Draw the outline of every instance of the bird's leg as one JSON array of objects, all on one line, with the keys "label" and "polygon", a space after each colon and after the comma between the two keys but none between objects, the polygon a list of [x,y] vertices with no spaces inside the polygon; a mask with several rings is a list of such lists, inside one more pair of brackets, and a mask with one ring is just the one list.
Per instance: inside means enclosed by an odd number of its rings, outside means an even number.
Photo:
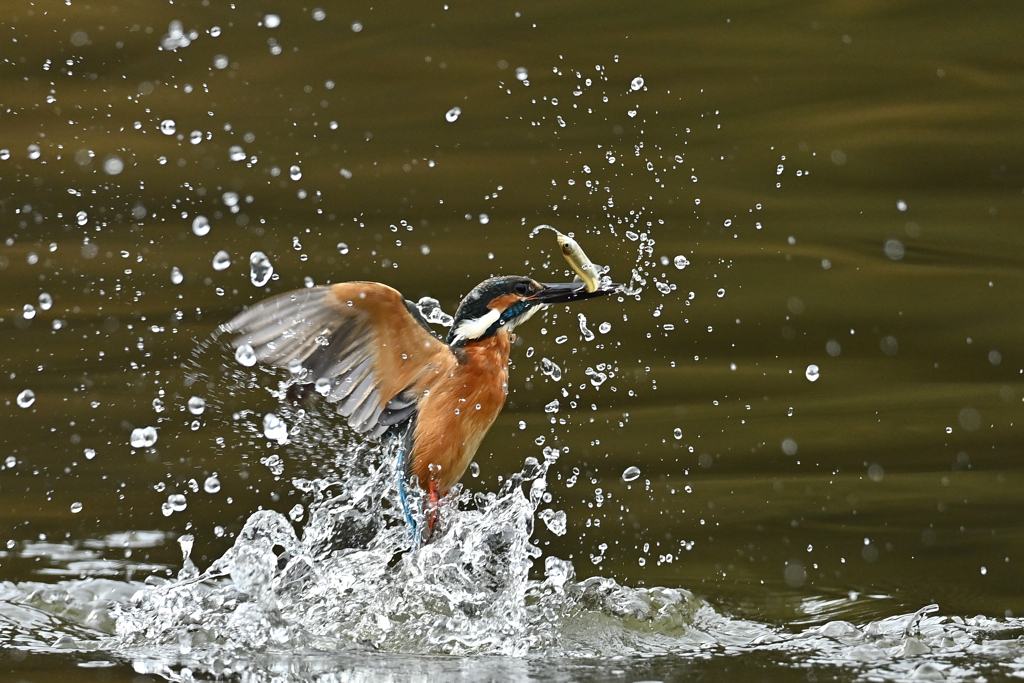
[{"label": "bird's leg", "polygon": [[426,508],[427,536],[429,538],[433,531],[440,499],[437,482],[431,479],[428,489],[428,500]]}]

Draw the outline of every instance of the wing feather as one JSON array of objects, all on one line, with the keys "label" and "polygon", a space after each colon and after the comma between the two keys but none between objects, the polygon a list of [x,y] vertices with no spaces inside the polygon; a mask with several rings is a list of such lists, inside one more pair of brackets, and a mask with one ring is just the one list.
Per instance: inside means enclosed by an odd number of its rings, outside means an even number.
[{"label": "wing feather", "polygon": [[302,382],[327,382],[326,397],[357,431],[377,439],[393,426],[414,418],[423,393],[440,373],[448,373],[457,362],[449,347],[435,336],[396,290],[378,283],[349,282],[288,292],[254,304],[223,326],[224,331],[236,334],[233,346],[250,345],[261,362],[293,369],[297,365],[303,369]]}]

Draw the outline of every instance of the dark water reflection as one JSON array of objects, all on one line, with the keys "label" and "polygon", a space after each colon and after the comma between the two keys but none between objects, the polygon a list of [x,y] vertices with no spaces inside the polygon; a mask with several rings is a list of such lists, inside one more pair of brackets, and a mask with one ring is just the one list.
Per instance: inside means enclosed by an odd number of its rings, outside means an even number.
[{"label": "dark water reflection", "polygon": [[[727,4],[623,5],[608,3],[358,6],[324,2],[322,21],[314,9],[263,2],[37,4],[19,0],[0,8],[0,167],[2,431],[0,510],[12,553],[0,562],[3,581],[45,581],[51,557],[16,550],[44,540],[83,548],[116,533],[159,529],[170,542],[99,552],[101,557],[177,568],[177,535],[193,532],[200,566],[221,555],[250,513],[261,506],[286,511],[299,501],[289,477],[313,475],[330,454],[292,455],[280,479],[259,463],[273,448],[238,429],[231,413],[274,411],[278,402],[264,390],[229,392],[217,373],[234,362],[218,345],[193,356],[217,325],[262,296],[316,282],[374,278],[414,299],[434,295],[449,312],[474,283],[499,271],[556,279],[567,273],[550,239],[526,237],[538,222],[574,232],[593,258],[627,281],[634,266],[646,280],[642,296],[550,313],[520,330],[508,404],[477,457],[483,474],[466,486],[487,491],[545,444],[569,447],[548,479],[555,506],[569,515],[566,536],[537,531],[543,550],[627,585],[687,587],[731,615],[794,629],[836,618],[862,623],[938,603],[944,615],[1024,615],[1019,566],[1024,517],[1021,433],[1024,366],[1021,338],[1022,94],[1017,3]],[[266,289],[250,285],[247,260],[255,249],[268,254],[277,274]],[[158,50],[172,20],[197,33],[190,46]],[[130,431],[150,424],[160,429],[156,449],[131,449]],[[612,329],[587,343],[578,331],[577,312]],[[184,402],[204,394],[210,407],[194,432]],[[556,384],[539,371],[542,356],[559,363],[565,376]],[[188,508],[165,518],[160,505],[186,493]],[[223,488],[209,495],[200,487],[216,471]],[[209,235],[193,234],[195,216],[210,218]],[[210,265],[219,249],[232,257],[226,271]],[[615,375],[594,388],[588,368]],[[28,409],[15,402],[25,388],[36,396]],[[619,475],[632,465],[642,474],[628,485]],[[270,12],[281,16],[277,29],[259,25]],[[210,384],[190,385],[197,365]],[[46,659],[45,667],[73,667],[66,659]]]}]

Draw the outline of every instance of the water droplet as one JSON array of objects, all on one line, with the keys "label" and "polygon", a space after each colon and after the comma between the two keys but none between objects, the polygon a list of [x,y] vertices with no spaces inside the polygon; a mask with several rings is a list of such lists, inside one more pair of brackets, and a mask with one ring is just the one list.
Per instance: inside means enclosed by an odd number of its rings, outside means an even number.
[{"label": "water droplet", "polygon": [[44,311],[51,310],[53,303],[53,299],[51,295],[45,292],[40,294],[38,300],[39,304],[39,308]]},{"label": "water droplet", "polygon": [[882,339],[880,343],[880,348],[884,354],[891,357],[896,355],[898,352],[898,340],[892,335],[888,335]]},{"label": "water droplet", "polygon": [[177,266],[173,266],[171,270],[170,277],[172,284],[177,285],[182,283],[184,279],[183,273],[181,271]]},{"label": "water droplet", "polygon": [[238,193],[232,191],[228,191],[223,193],[221,198],[224,205],[234,210],[238,206],[239,202],[239,197]]},{"label": "water droplet", "polygon": [[545,413],[557,413],[559,410],[559,402],[556,398],[544,406]]},{"label": "water droplet", "polygon": [[183,494],[172,494],[168,496],[167,502],[173,512],[179,512],[184,511],[187,507],[187,500]]},{"label": "water droplet", "polygon": [[835,340],[829,340],[826,344],[826,351],[830,357],[835,357],[841,354],[841,345]]},{"label": "water droplet", "polygon": [[720,288],[717,292],[717,296],[718,298],[722,298],[724,297],[726,293],[724,288]]},{"label": "water droplet", "polygon": [[[563,536],[566,532],[566,528],[567,516],[565,511],[556,511],[549,509],[544,509],[539,512],[537,516],[543,521],[548,529],[557,536]],[[552,575],[548,572],[549,577]]]},{"label": "water droplet", "polygon": [[204,412],[206,405],[206,401],[201,397],[197,396],[193,396],[188,400],[187,405],[188,411],[193,415],[199,415]]},{"label": "water droplet", "polygon": [[819,368],[816,364],[811,364],[806,367],[805,375],[808,380],[812,382],[816,381],[819,377]]},{"label": "water droplet", "polygon": [[297,165],[292,165],[289,170],[289,176],[293,181],[297,181],[301,179],[302,175],[301,168]]},{"label": "water droplet", "polygon": [[206,236],[210,231],[210,221],[204,216],[198,215],[193,219],[192,226],[192,230],[195,235],[200,236]]},{"label": "water droplet", "polygon": [[515,71],[516,78],[520,81],[525,81],[529,78],[528,70],[524,67],[517,67]]},{"label": "water droplet", "polygon": [[339,242],[337,246],[338,251],[340,254],[345,255],[349,253],[349,248],[347,244],[343,242]]},{"label": "water droplet", "polygon": [[75,502],[70,505],[70,510],[72,514],[76,514],[82,511],[84,505],[80,502]]},{"label": "water droplet", "polygon": [[252,284],[257,287],[264,287],[270,279],[274,272],[273,266],[267,256],[262,251],[255,251],[250,256],[250,279]]},{"label": "water droplet", "polygon": [[217,271],[222,271],[230,267],[231,263],[230,255],[225,250],[220,250],[215,255],[212,261],[213,268]]},{"label": "water droplet", "polygon": [[598,328],[600,333],[606,334],[610,331],[612,326],[609,322],[602,322]]},{"label": "water droplet", "polygon": [[898,240],[892,239],[885,242],[884,249],[885,255],[892,260],[901,260],[905,255],[905,246]]},{"label": "water droplet", "polygon": [[5,161],[9,159],[10,157],[10,150],[5,148],[4,149],[0,149],[0,160],[4,160]]},{"label": "water droplet", "polygon": [[267,413],[263,419],[264,434],[268,439],[277,441],[282,444],[286,442],[288,438],[288,427],[275,413]]},{"label": "water droplet", "polygon": [[471,476],[475,478],[479,477],[480,473],[480,468],[478,463],[472,462],[469,467]]},{"label": "water droplet", "polygon": [[35,393],[30,389],[26,389],[19,393],[16,399],[17,405],[23,409],[31,406],[35,401]]},{"label": "water droplet", "polygon": [[39,145],[35,144],[30,144],[28,147],[28,158],[32,160],[39,159],[41,155],[41,150]]},{"label": "water droplet", "polygon": [[96,451],[91,448],[85,448],[84,451],[84,455],[87,460],[93,460],[96,456]]},{"label": "water droplet", "polygon": [[632,91],[637,91],[644,87],[644,79],[638,76],[632,80],[630,87]]},{"label": "water droplet", "polygon": [[312,16],[315,21],[322,21],[326,18],[326,14],[324,10],[320,8],[315,8],[312,12]]},{"label": "water droplet", "polygon": [[787,585],[793,588],[799,588],[803,586],[806,581],[807,576],[807,572],[803,564],[795,560],[790,560],[786,562],[784,572],[784,579]]},{"label": "water droplet", "polygon": [[36,311],[35,307],[31,304],[24,304],[22,314],[25,320],[29,320],[33,319],[36,315]]},{"label": "water droplet", "polygon": [[273,29],[279,27],[281,23],[280,16],[275,14],[267,14],[263,19],[263,23],[265,27]]},{"label": "water droplet", "polygon": [[234,162],[240,162],[246,160],[246,154],[242,147],[238,145],[232,145],[229,149],[229,159]]},{"label": "water droplet", "polygon": [[104,172],[111,176],[120,174],[124,170],[125,166],[121,158],[115,155],[110,155],[105,158],[103,165]]},{"label": "water droplet", "polygon": [[556,363],[545,357],[541,359],[541,372],[555,381],[560,381],[562,374],[561,368]]},{"label": "water droplet", "polygon": [[623,481],[627,482],[631,482],[639,478],[641,473],[639,469],[635,466],[631,466],[624,470],[621,476]]},{"label": "water droplet", "polygon": [[899,212],[904,212],[907,210],[908,206],[905,200],[900,199],[902,200],[898,200],[896,205]]},{"label": "water droplet", "polygon": [[196,145],[201,144],[203,137],[203,133],[198,130],[193,130],[190,134],[189,139],[191,144]]},{"label": "water droplet", "polygon": [[677,255],[674,259],[674,264],[676,268],[681,270],[685,268],[689,263],[686,257],[682,255]]},{"label": "water droplet", "polygon": [[484,213],[483,213],[479,215],[478,219],[480,224],[484,225],[488,224],[490,219],[489,218],[488,214]]},{"label": "water droplet", "polygon": [[460,107],[456,106],[447,111],[445,115],[445,119],[450,123],[455,122],[460,116],[462,112]]},{"label": "water droplet", "polygon": [[355,33],[361,32],[363,28],[363,25],[359,22],[353,22],[351,25],[351,30]]},{"label": "water droplet", "polygon": [[229,63],[227,56],[220,54],[214,57],[213,62],[214,67],[219,70],[225,69]]},{"label": "water droplet", "polygon": [[84,226],[88,221],[88,215],[86,211],[82,210],[76,214],[76,219],[79,226]]},{"label": "water droplet", "polygon": [[520,422],[519,420],[518,426],[520,430],[526,430],[527,426],[526,422],[521,420]]},{"label": "water droplet", "polygon": [[608,374],[589,367],[585,370],[585,374],[590,377],[591,384],[595,387],[600,387],[608,378]]},{"label": "water droplet", "polygon": [[215,474],[206,478],[203,488],[206,493],[213,494],[218,493],[221,489],[221,484],[217,476]]},{"label": "water droplet", "polygon": [[157,442],[158,434],[154,427],[150,426],[143,428],[136,428],[131,432],[129,443],[134,448],[146,448],[151,447]]},{"label": "water droplet", "polygon": [[581,333],[586,341],[592,341],[596,337],[591,330],[587,327],[587,319],[583,313],[579,313],[578,318],[579,328]]},{"label": "water droplet", "polygon": [[681,440],[683,436],[683,433],[681,429],[681,428],[676,427],[673,432],[673,435],[676,440]]},{"label": "water droplet", "polygon": [[788,456],[792,456],[796,454],[798,450],[798,444],[793,438],[787,438],[782,441],[781,447],[784,454]]},{"label": "water droplet", "polygon": [[176,134],[176,122],[171,119],[165,119],[160,124],[160,131],[165,135],[170,136]]},{"label": "water droplet", "polygon": [[257,357],[251,345],[247,344],[243,344],[236,349],[235,358],[238,363],[246,367],[251,367],[255,365],[257,361]]}]

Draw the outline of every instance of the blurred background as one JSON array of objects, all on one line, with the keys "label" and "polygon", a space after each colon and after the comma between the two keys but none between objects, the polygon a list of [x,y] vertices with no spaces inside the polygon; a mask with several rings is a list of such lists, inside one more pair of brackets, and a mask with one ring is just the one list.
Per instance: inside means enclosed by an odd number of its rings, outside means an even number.
[{"label": "blurred background", "polygon": [[[572,559],[580,576],[603,574],[628,585],[686,587],[729,614],[784,625],[881,618],[937,602],[946,614],[1022,615],[1024,344],[1021,340],[1024,88],[1017,2],[847,3],[361,3],[318,0],[319,6],[258,0],[11,2],[0,9],[0,396],[0,510],[7,551],[0,560],[0,580],[13,581],[176,572],[182,556],[174,538],[192,532],[200,568],[222,555],[248,515],[261,507],[287,511],[303,499],[290,480],[330,472],[332,453],[263,437],[261,416],[281,407],[272,392],[287,373],[259,372],[239,383],[233,353],[210,335],[245,306],[273,293],[356,278],[386,282],[412,300],[434,296],[450,314],[475,283],[500,272],[553,281],[571,277],[550,233],[529,234],[541,222],[573,234],[594,261],[639,293],[550,311],[518,330],[507,406],[478,452],[479,476],[463,480],[470,490],[490,491],[545,445],[564,449],[548,481],[552,508],[568,515],[564,537],[538,524],[536,539],[545,552]],[[310,429],[342,430],[342,420],[323,409]]]}]

